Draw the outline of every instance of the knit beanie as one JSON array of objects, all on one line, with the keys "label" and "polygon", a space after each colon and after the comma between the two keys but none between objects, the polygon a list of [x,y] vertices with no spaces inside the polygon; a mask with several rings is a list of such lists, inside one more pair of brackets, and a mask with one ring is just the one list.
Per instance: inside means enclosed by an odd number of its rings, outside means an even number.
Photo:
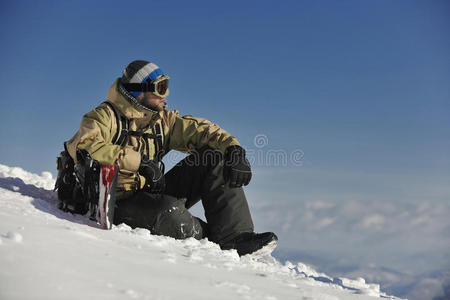
[{"label": "knit beanie", "polygon": [[[161,75],[165,75],[161,69],[155,64],[144,60],[135,60],[128,65],[123,71],[123,74],[121,78],[121,83],[142,83],[149,79],[152,81],[159,77]],[[129,94],[136,98],[142,94],[142,91],[129,91]]]}]

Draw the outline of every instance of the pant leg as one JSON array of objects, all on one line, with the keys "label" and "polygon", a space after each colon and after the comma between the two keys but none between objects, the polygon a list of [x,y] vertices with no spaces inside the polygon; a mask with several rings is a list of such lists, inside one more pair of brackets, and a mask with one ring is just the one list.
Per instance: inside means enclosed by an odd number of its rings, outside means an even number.
[{"label": "pant leg", "polygon": [[204,147],[185,158],[173,168],[165,175],[166,185],[165,194],[173,196],[177,198],[186,198],[186,206],[188,209],[201,199],[204,208],[207,225],[208,238],[212,241],[217,242],[223,242],[243,232],[252,232],[254,228],[246,197],[242,188],[231,188],[225,182],[223,176],[223,169],[224,163],[222,154],[209,147]]},{"label": "pant leg", "polygon": [[206,224],[201,220],[193,216],[185,207],[185,201],[166,195],[158,195],[152,194],[142,191],[127,199],[123,199],[118,202],[115,211],[114,220],[114,224],[124,223],[134,228],[138,227],[149,229],[152,234],[168,236],[179,239],[184,239],[189,237],[193,237],[200,240],[206,236]]}]

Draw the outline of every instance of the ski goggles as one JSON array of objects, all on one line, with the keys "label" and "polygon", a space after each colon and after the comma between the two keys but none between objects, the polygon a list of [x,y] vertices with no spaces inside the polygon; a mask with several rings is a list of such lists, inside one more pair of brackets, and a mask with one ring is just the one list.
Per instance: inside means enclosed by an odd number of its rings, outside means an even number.
[{"label": "ski goggles", "polygon": [[157,78],[153,81],[149,79],[141,83],[122,83],[123,87],[127,90],[131,92],[150,92],[159,97],[167,97],[169,94],[169,81],[170,77],[166,75],[162,75]]},{"label": "ski goggles", "polygon": [[152,81],[148,80],[146,81],[147,83],[148,92],[151,92],[157,96],[162,97],[167,97],[169,94],[169,81],[170,77],[165,75],[163,75]]}]

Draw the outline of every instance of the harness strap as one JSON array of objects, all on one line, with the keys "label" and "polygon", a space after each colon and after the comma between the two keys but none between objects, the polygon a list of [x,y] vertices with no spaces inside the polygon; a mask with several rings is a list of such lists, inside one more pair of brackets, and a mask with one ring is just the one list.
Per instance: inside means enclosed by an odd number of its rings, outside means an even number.
[{"label": "harness strap", "polygon": [[116,124],[116,131],[113,137],[111,142],[114,144],[116,144],[119,136],[119,132],[121,132],[121,124],[118,111],[116,109],[110,102],[106,101],[102,103],[106,104],[111,110],[112,110],[115,116]]},{"label": "harness strap", "polygon": [[164,122],[162,120],[161,123],[156,124],[155,126],[156,138],[154,139],[155,147],[155,158],[157,162],[160,162],[160,169],[163,175],[165,172],[165,166],[162,160],[165,151],[163,147],[163,140],[164,132],[163,127]]},{"label": "harness strap", "polygon": [[162,159],[163,152],[164,152],[163,148],[162,137],[161,128],[160,124],[156,124],[155,127],[156,137],[154,140],[156,153],[155,154],[156,160],[159,161]]},{"label": "harness strap", "polygon": [[129,139],[128,138],[129,120],[123,115],[119,113],[115,106],[110,103],[109,101],[102,102],[104,103],[110,107],[110,108],[114,113],[116,121],[116,129],[117,127],[115,134],[112,139],[111,143],[118,145],[123,145],[124,141]]},{"label": "harness strap", "polygon": [[[117,127],[116,133],[114,135],[111,142],[117,145],[123,145],[125,141],[128,141],[129,136],[142,137],[144,141],[146,150],[148,156],[150,152],[149,145],[149,139],[153,139],[155,147],[155,160],[162,163],[161,161],[164,154],[163,144],[164,134],[164,122],[158,123],[155,126],[153,131],[156,134],[145,133],[142,131],[129,131],[129,119],[119,112],[108,100],[102,103],[104,103],[109,106],[114,113],[116,121]],[[164,170],[164,164],[162,164],[162,170]]]},{"label": "harness strap", "polygon": [[124,145],[124,141],[125,143],[128,141],[129,129],[129,121],[125,116],[121,115],[120,120],[122,126],[121,128],[120,135],[117,140],[117,144],[120,145]]},{"label": "harness strap", "polygon": [[128,135],[131,136],[141,137],[155,139],[156,137],[156,135],[151,133],[145,133],[142,131],[130,131],[132,130],[128,131]]},{"label": "harness strap", "polygon": [[131,136],[142,137],[143,139],[146,150],[147,156],[150,151],[149,150],[149,144],[148,140],[151,139],[156,139],[156,135],[154,134],[145,133],[141,131],[128,131],[128,135]]}]

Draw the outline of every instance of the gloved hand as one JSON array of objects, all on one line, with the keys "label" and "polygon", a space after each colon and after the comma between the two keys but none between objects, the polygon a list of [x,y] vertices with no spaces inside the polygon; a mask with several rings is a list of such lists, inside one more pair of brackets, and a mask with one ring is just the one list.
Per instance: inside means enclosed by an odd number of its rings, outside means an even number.
[{"label": "gloved hand", "polygon": [[236,145],[234,146],[230,146],[226,149],[225,154],[224,176],[225,182],[230,182],[230,187],[240,187],[248,185],[250,181],[252,176],[251,169],[249,161],[245,158],[245,151],[241,146]]},{"label": "gloved hand", "polygon": [[146,181],[146,190],[151,193],[159,194],[165,191],[165,184],[164,175],[161,171],[157,163],[153,160],[149,160],[147,156],[143,156],[138,170],[139,174],[145,177]]}]

